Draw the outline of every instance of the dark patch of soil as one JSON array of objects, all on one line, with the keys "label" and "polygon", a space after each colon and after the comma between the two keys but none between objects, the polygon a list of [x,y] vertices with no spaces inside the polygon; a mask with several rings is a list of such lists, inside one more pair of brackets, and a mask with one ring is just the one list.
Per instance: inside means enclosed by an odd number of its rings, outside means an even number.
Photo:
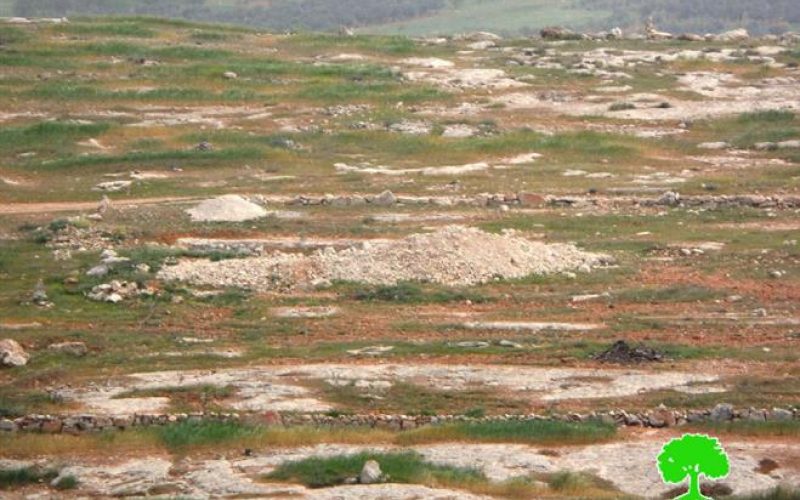
[{"label": "dark patch of soil", "polygon": [[779,464],[774,460],[767,458],[763,458],[765,459],[760,460],[758,466],[755,470],[756,472],[767,475],[776,469],[780,468]]},{"label": "dark patch of soil", "polygon": [[664,360],[664,354],[643,345],[633,346],[622,340],[614,343],[611,347],[593,357],[595,359],[602,362],[625,364],[648,362],[658,362]]},{"label": "dark patch of soil", "polygon": [[[703,495],[714,498],[733,495],[733,489],[724,483],[702,483],[700,488]],[[671,499],[680,497],[688,492],[688,486],[680,486],[669,491],[663,494],[662,498],[667,499]]]}]

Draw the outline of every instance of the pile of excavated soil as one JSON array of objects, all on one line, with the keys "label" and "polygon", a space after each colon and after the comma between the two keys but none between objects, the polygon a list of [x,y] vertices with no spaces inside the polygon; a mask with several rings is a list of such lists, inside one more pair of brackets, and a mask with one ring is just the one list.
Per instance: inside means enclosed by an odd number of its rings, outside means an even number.
[{"label": "pile of excavated soil", "polygon": [[572,271],[590,272],[593,267],[605,264],[611,259],[605,255],[585,252],[570,244],[548,244],[530,241],[512,234],[499,235],[461,226],[448,226],[432,233],[416,234],[396,241],[364,244],[341,250],[326,248],[309,255],[294,255],[278,252],[264,257],[228,260],[218,262],[198,261],[184,261],[175,266],[164,268],[159,275],[161,279],[186,281],[201,285],[242,287],[260,290],[287,290],[325,285],[335,280],[387,285],[405,281],[431,282],[451,286],[464,286],[488,282],[498,278],[514,279],[534,274],[549,274]]},{"label": "pile of excavated soil", "polygon": [[623,364],[646,362],[655,362],[664,360],[664,355],[660,352],[642,345],[633,346],[622,340],[620,340],[604,351],[594,356],[594,359],[604,362]]},{"label": "pile of excavated soil", "polygon": [[217,198],[206,200],[197,205],[197,206],[186,211],[191,217],[192,221],[199,222],[238,222],[256,219],[267,215],[266,210],[262,207],[249,201],[238,195],[225,195]]}]

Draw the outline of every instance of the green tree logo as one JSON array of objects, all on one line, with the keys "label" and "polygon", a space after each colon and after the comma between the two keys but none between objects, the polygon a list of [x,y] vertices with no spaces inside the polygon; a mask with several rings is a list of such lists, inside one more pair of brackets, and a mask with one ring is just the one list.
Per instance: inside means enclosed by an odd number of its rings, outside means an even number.
[{"label": "green tree logo", "polygon": [[686,434],[682,437],[674,439],[667,443],[658,457],[658,468],[665,483],[682,483],[688,476],[689,480],[689,491],[675,500],[699,500],[710,499],[701,493],[700,484],[701,475],[713,479],[723,479],[729,474],[730,468],[728,458],[718,439],[699,434]]}]

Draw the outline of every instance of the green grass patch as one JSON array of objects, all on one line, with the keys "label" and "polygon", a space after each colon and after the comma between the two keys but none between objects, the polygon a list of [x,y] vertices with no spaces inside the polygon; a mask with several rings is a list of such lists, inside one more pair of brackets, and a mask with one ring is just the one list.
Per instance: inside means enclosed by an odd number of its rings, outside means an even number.
[{"label": "green grass patch", "polygon": [[267,475],[265,479],[299,483],[311,488],[320,488],[344,484],[348,478],[357,477],[367,461],[374,460],[378,462],[388,482],[411,484],[455,484],[487,480],[478,470],[439,465],[424,461],[422,456],[412,451],[391,453],[375,453],[367,452],[351,455],[341,455],[323,458],[313,457],[280,465],[276,470]]},{"label": "green grass patch", "polygon": [[157,437],[170,451],[177,452],[185,451],[190,448],[196,448],[216,445],[233,441],[245,440],[249,437],[257,436],[260,429],[233,422],[217,422],[209,421],[195,422],[187,421],[157,429]]},{"label": "green grass patch", "polygon": [[207,151],[198,151],[191,149],[148,152],[131,152],[118,155],[93,155],[69,157],[53,161],[43,162],[40,167],[55,170],[91,166],[125,165],[147,163],[168,164],[174,161],[183,161],[190,162],[194,165],[209,165],[218,166],[220,162],[263,158],[263,154],[261,150],[254,148],[232,148],[223,150]]},{"label": "green grass patch", "polygon": [[655,287],[647,287],[624,290],[613,295],[615,299],[622,302],[637,303],[667,303],[690,302],[700,302],[713,300],[725,296],[725,292],[698,285],[689,284],[687,285],[675,285],[663,288]]},{"label": "green grass patch", "polygon": [[515,421],[455,423],[427,427],[404,433],[397,438],[402,444],[411,445],[435,442],[452,441],[506,443],[520,443],[542,445],[569,445],[588,444],[608,441],[614,438],[617,431],[616,426],[595,421],[580,423],[538,420]]},{"label": "green grass patch", "polygon": [[478,407],[481,412],[493,414],[514,413],[526,413],[529,409],[527,403],[521,400],[508,399],[491,390],[473,389],[458,391],[443,391],[405,382],[395,382],[388,389],[366,390],[356,387],[352,384],[340,386],[324,384],[320,387],[326,399],[337,405],[340,410],[355,412],[374,412],[422,415],[449,414],[464,414],[468,412],[475,412]]},{"label": "green grass patch", "polygon": [[108,123],[94,123],[88,124],[69,121],[46,121],[22,127],[16,127],[0,128],[0,147],[6,155],[10,156],[20,153],[34,150],[44,154],[57,154],[73,148],[76,141],[97,136],[107,131],[112,126]]},{"label": "green grass patch", "polygon": [[5,490],[33,484],[47,483],[58,476],[58,471],[51,469],[46,469],[32,466],[14,469],[4,470],[0,470],[0,490]]},{"label": "green grass patch", "polygon": [[410,304],[463,302],[468,300],[474,303],[481,303],[489,301],[488,297],[471,291],[425,286],[413,283],[400,283],[396,285],[362,286],[354,284],[345,286],[355,289],[347,291],[347,295],[354,300],[366,302],[392,302]]},{"label": "green grass patch", "polygon": [[116,22],[93,22],[89,23],[73,22],[59,25],[54,28],[55,32],[63,33],[72,35],[91,36],[127,37],[136,38],[152,38],[156,36],[156,31],[139,21],[133,21],[121,20]]},{"label": "green grass patch", "polygon": [[743,421],[739,421],[715,423],[716,422],[708,422],[692,424],[693,429],[703,432],[711,433],[715,435],[722,434],[731,434],[739,436],[758,437],[793,437],[800,436],[800,421],[795,420],[779,421]]}]

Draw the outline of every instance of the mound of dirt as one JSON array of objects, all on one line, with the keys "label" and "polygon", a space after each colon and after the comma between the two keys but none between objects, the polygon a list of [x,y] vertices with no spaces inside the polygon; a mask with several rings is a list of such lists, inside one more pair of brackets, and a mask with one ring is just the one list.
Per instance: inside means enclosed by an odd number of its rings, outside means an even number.
[{"label": "mound of dirt", "polygon": [[664,355],[656,350],[641,345],[637,346],[631,346],[626,342],[621,340],[616,342],[608,349],[594,356],[594,359],[605,362],[624,364],[647,362],[657,362],[664,360]]},{"label": "mound of dirt", "polygon": [[163,269],[160,274],[161,279],[187,281],[203,285],[244,287],[260,290],[286,290],[324,285],[337,280],[383,285],[390,285],[406,281],[429,282],[452,286],[465,286],[488,282],[498,278],[520,278],[533,274],[550,274],[571,271],[589,272],[593,267],[605,264],[611,259],[605,255],[585,252],[570,244],[548,244],[530,241],[512,234],[499,235],[461,226],[448,226],[432,233],[417,234],[395,241],[376,243],[367,243],[341,250],[326,248],[307,256],[286,254],[278,252],[266,257],[228,260],[219,262],[197,261],[184,261],[175,266]]},{"label": "mound of dirt", "polygon": [[262,207],[249,201],[238,195],[225,195],[217,198],[206,200],[202,202],[195,207],[186,211],[194,222],[238,222],[256,219],[267,215],[266,210]]}]

